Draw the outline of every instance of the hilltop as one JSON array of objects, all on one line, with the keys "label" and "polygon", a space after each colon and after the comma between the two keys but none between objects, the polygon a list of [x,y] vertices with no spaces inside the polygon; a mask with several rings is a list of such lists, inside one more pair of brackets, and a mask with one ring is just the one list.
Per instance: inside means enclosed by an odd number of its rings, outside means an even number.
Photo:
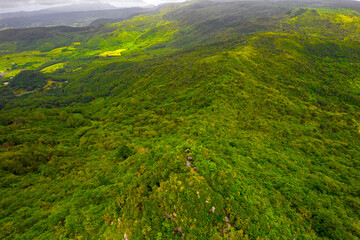
[{"label": "hilltop", "polygon": [[0,212],[0,239],[119,239],[193,239],[359,239],[360,203],[359,196],[360,140],[360,21],[359,4],[351,1],[261,1],[217,2],[195,1],[190,3],[170,4],[120,22],[80,28],[62,27],[19,29],[0,31],[0,164],[1,205]]}]

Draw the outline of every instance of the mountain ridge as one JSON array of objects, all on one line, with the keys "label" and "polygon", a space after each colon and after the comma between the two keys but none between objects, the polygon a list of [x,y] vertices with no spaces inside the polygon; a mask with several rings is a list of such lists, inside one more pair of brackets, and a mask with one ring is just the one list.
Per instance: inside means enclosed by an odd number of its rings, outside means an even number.
[{"label": "mountain ridge", "polygon": [[0,238],[59,238],[116,239],[126,237],[133,239],[359,239],[359,192],[360,128],[359,41],[360,13],[355,9],[347,9],[348,2],[343,2],[343,8],[332,8],[333,1],[326,2],[321,6],[297,2],[270,3],[266,1],[239,3],[192,3],[168,5],[153,12],[148,12],[120,22],[85,28],[49,28],[50,35],[41,38],[41,29],[13,30],[0,33],[0,72],[5,72],[0,89],[0,191],[3,197],[0,203]]},{"label": "mountain ridge", "polygon": [[0,29],[22,28],[41,27],[47,27],[63,25],[72,26],[79,26],[77,27],[87,26],[96,20],[102,18],[106,17],[112,19],[125,19],[133,15],[145,12],[150,10],[149,8],[135,7],[129,8],[119,8],[99,10],[81,10],[61,12],[53,11],[55,12],[48,12],[48,10],[43,10],[35,12],[10,14],[7,15],[3,14],[0,20]]},{"label": "mountain ridge", "polygon": [[50,7],[45,9],[34,11],[24,11],[16,12],[4,13],[0,13],[0,17],[7,18],[21,17],[28,16],[26,17],[37,15],[42,15],[54,13],[61,13],[77,11],[92,11],[97,10],[95,11],[103,10],[118,9],[110,4],[102,3],[87,3],[83,4],[79,3],[77,4],[71,4],[63,6],[57,7]]}]

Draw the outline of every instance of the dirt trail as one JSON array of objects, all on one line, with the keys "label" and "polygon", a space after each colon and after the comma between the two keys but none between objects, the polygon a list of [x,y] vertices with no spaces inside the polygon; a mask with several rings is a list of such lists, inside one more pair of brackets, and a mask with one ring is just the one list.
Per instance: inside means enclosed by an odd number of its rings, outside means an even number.
[{"label": "dirt trail", "polygon": [[23,93],[14,95],[18,97],[19,96],[21,96],[27,94],[29,94],[35,92],[35,90],[27,92]]}]

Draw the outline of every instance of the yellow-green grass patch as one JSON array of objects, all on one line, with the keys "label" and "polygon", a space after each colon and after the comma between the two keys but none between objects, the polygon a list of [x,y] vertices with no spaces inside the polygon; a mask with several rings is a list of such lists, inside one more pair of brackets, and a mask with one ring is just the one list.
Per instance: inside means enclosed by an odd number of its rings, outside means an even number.
[{"label": "yellow-green grass patch", "polygon": [[47,90],[51,89],[53,85],[57,83],[57,82],[50,80],[48,80],[47,83],[43,88],[43,89]]},{"label": "yellow-green grass patch", "polygon": [[7,72],[14,68],[25,68],[29,70],[31,70],[35,69],[45,63],[45,59],[43,56],[39,56],[41,52],[37,51],[34,51],[30,52],[25,52],[12,54],[8,54],[0,56],[0,72]]},{"label": "yellow-green grass patch", "polygon": [[14,77],[15,76],[22,71],[22,69],[19,69],[11,71],[6,74],[6,77]]},{"label": "yellow-green grass patch", "polygon": [[56,48],[48,52],[47,55],[50,57],[55,58],[65,55],[73,54],[73,52],[77,50],[74,46],[66,46],[68,47],[64,47]]},{"label": "yellow-green grass patch", "polygon": [[41,72],[46,73],[51,73],[55,72],[55,71],[63,68],[65,64],[66,63],[59,63],[52,65],[45,68],[41,70]]},{"label": "yellow-green grass patch", "polygon": [[121,52],[125,51],[127,49],[119,49],[114,51],[110,51],[104,52],[99,54],[100,57],[117,56],[121,56]]}]

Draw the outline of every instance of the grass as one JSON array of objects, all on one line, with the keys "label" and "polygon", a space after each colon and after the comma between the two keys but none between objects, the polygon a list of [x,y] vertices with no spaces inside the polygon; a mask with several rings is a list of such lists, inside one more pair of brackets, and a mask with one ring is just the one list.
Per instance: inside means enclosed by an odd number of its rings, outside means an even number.
[{"label": "grass", "polygon": [[52,73],[60,69],[64,69],[63,68],[66,63],[59,63],[52,65],[42,69],[41,72],[46,73]]},{"label": "grass", "polygon": [[116,56],[121,56],[121,53],[127,50],[128,49],[117,49],[119,50],[111,51],[107,51],[99,54],[100,57],[106,57],[113,56],[111,57]]},{"label": "grass", "polygon": [[32,51],[28,52],[25,52],[9,54],[0,55],[0,70],[1,72],[5,72],[10,71],[15,68],[25,68],[31,70],[35,69],[45,63],[45,59],[40,52],[36,51]]}]

